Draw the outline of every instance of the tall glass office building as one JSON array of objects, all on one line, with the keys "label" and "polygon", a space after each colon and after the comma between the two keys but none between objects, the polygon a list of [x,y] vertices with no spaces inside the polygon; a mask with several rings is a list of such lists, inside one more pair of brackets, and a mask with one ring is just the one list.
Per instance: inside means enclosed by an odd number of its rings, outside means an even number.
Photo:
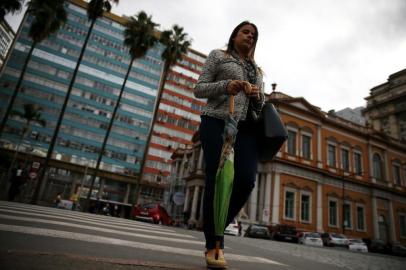
[{"label": "tall glass office building", "polygon": [[[121,87],[130,61],[128,50],[123,44],[124,18],[108,13],[106,16],[98,19],[90,37],[61,127],[53,155],[51,175],[44,193],[49,198],[62,191],[66,197],[76,191],[83,181],[83,196],[88,188],[90,175],[94,167]],[[97,178],[94,196],[99,196],[102,200],[118,202],[122,205],[129,205],[132,201],[131,195],[135,182],[135,176],[139,173],[148,131],[150,126],[163,66],[161,55],[164,46],[160,44],[148,51],[146,56],[134,62],[107,145],[105,154],[102,160],[100,177]],[[65,96],[89,26],[86,13],[86,2],[74,0],[67,2],[68,21],[60,30],[36,46],[13,109],[22,110],[22,105],[28,103],[38,104],[43,110],[43,115],[47,123],[46,127],[34,125],[30,133],[23,142],[21,149],[26,149],[32,157],[44,155],[48,148],[56,123]],[[32,18],[25,17],[20,34],[0,78],[0,114],[2,118],[10,97],[14,90],[22,68],[32,42],[27,35]],[[1,139],[3,148],[15,148],[22,132],[22,119],[11,117],[8,121],[5,131]],[[84,177],[86,171],[88,176]]]}]

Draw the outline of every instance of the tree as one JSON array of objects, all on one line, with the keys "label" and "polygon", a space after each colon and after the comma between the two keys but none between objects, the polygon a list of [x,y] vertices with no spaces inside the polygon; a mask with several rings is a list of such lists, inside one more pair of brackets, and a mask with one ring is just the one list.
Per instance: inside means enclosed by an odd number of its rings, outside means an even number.
[{"label": "tree", "polygon": [[44,177],[48,168],[49,162],[52,156],[53,151],[55,146],[62,122],[68,103],[79,68],[91,34],[94,26],[97,19],[103,15],[103,12],[110,12],[112,7],[110,2],[118,3],[118,0],[91,0],[88,5],[87,10],[87,16],[89,21],[91,22],[83,45],[75,68],[73,72],[71,80],[66,94],[64,100],[61,110],[59,114],[56,126],[54,130],[43,167],[43,169],[39,175],[39,180],[37,185],[32,199],[32,203],[35,204],[38,198],[41,186],[43,185]]},{"label": "tree", "polygon": [[152,21],[152,17],[147,15],[145,12],[141,11],[137,15],[130,18],[126,25],[126,28],[124,32],[124,45],[129,48],[129,53],[131,57],[131,60],[123,83],[110,120],[98,158],[95,170],[91,178],[91,183],[84,209],[85,212],[89,204],[95,178],[99,170],[100,165],[113,124],[120,104],[121,98],[125,88],[126,83],[134,61],[146,55],[147,51],[155,45],[158,40],[157,40],[155,28],[159,25]]},{"label": "tree", "polygon": [[21,86],[26,70],[28,63],[37,44],[41,42],[51,34],[57,31],[67,20],[67,15],[64,6],[65,0],[56,0],[52,1],[42,0],[30,0],[28,3],[27,13],[33,17],[33,20],[30,27],[28,36],[32,39],[32,43],[22,68],[21,73],[9,102],[4,116],[0,125],[0,138],[4,130],[8,118],[10,114],[16,98]]},{"label": "tree", "polygon": [[[146,147],[143,156],[141,167],[141,176],[143,175],[145,168],[146,161],[153,130],[153,126],[156,120],[158,114],[158,110],[162,95],[166,79],[168,75],[169,69],[171,66],[175,65],[178,60],[182,59],[182,55],[186,53],[191,44],[191,41],[187,39],[187,33],[183,33],[183,27],[179,27],[178,25],[174,25],[172,29],[162,32],[159,41],[166,47],[162,53],[162,58],[165,62],[162,77],[158,91],[157,99],[155,105],[151,126],[148,134],[146,142]],[[138,191],[140,184],[140,176],[137,181],[137,185],[135,193],[135,198],[134,202],[136,205],[138,198]]]},{"label": "tree", "polygon": [[19,117],[20,118],[25,122],[23,126],[22,127],[22,131],[16,148],[12,159],[11,164],[8,170],[7,176],[9,176],[14,164],[17,157],[20,146],[24,139],[29,133],[31,129],[31,124],[38,124],[45,128],[46,124],[46,120],[42,118],[42,108],[37,106],[33,104],[24,104],[23,107],[23,112],[15,110],[13,110],[10,114],[10,115]]},{"label": "tree", "polygon": [[11,13],[13,14],[21,11],[23,2],[25,0],[2,0],[0,4],[0,21],[3,21],[5,16],[9,13]]}]

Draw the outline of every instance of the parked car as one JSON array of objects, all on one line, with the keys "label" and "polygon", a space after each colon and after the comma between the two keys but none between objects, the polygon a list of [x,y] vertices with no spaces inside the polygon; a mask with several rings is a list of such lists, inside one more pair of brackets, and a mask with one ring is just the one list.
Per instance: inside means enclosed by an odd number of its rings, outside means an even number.
[{"label": "parked car", "polygon": [[236,219],[234,219],[226,228],[224,232],[224,234],[227,234],[237,236],[239,235],[239,225]]},{"label": "parked car", "polygon": [[366,244],[360,239],[348,239],[348,248],[350,251],[367,252],[368,252],[368,249]]},{"label": "parked car", "polygon": [[318,246],[323,246],[323,242],[319,233],[315,232],[300,232],[298,236],[298,243],[300,244]]},{"label": "parked car", "polygon": [[323,242],[324,246],[347,246],[348,244],[348,240],[346,236],[342,234],[336,233],[324,233],[321,235]]},{"label": "parked car", "polygon": [[249,226],[245,231],[244,237],[258,238],[267,239],[271,239],[271,236],[269,232],[267,227],[262,225],[249,225]]},{"label": "parked car", "polygon": [[399,256],[406,257],[406,246],[401,244],[397,242],[396,243],[392,243],[392,248],[391,250],[393,255]]},{"label": "parked car", "polygon": [[277,224],[269,227],[270,234],[271,232],[272,239],[280,241],[288,241],[297,243],[298,241],[298,233],[295,227],[293,226],[281,224]]},{"label": "parked car", "polygon": [[392,253],[391,246],[388,242],[387,244],[384,240],[375,239],[377,240],[371,240],[368,246],[368,248],[369,252],[380,253],[384,254],[388,254]]},{"label": "parked car", "polygon": [[167,212],[165,208],[158,204],[153,204],[149,203],[151,204],[139,205],[135,206],[133,209],[133,218],[139,220],[145,221],[157,224],[170,225],[173,223],[171,218]]}]

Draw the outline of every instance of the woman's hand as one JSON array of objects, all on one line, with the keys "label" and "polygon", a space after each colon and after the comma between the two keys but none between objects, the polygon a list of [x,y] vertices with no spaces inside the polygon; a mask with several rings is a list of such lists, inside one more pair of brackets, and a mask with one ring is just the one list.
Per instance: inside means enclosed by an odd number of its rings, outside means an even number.
[{"label": "woman's hand", "polygon": [[237,80],[233,80],[229,82],[227,86],[227,93],[230,95],[235,95],[243,89],[242,81]]},{"label": "woman's hand", "polygon": [[259,87],[246,81],[242,81],[244,91],[247,96],[251,98],[256,98],[258,101],[260,98],[260,92]]},{"label": "woman's hand", "polygon": [[260,92],[258,87],[257,86],[246,81],[236,80],[232,80],[227,86],[227,93],[231,95],[235,95],[239,93],[237,92],[243,91],[249,97],[256,98],[258,101],[260,98]]}]

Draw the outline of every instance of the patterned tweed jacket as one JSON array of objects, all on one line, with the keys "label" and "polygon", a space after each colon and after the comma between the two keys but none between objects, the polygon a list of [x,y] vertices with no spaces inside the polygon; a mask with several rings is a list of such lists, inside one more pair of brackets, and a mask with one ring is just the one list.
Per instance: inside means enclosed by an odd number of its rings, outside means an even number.
[{"label": "patterned tweed jacket", "polygon": [[[248,81],[247,75],[242,63],[230,55],[221,50],[212,50],[207,59],[202,73],[199,78],[194,90],[195,97],[200,98],[207,98],[207,106],[202,110],[202,115],[206,115],[217,118],[224,119],[227,117],[229,109],[229,95],[227,94],[226,87],[231,80],[243,80]],[[245,120],[249,105],[249,99],[243,91],[240,91],[235,97],[235,112],[237,120]],[[264,104],[265,98],[263,90],[263,85],[262,72],[257,69],[257,77],[256,84],[260,90],[260,99],[257,101],[252,101],[252,113],[254,113],[254,119],[260,112]]]}]

